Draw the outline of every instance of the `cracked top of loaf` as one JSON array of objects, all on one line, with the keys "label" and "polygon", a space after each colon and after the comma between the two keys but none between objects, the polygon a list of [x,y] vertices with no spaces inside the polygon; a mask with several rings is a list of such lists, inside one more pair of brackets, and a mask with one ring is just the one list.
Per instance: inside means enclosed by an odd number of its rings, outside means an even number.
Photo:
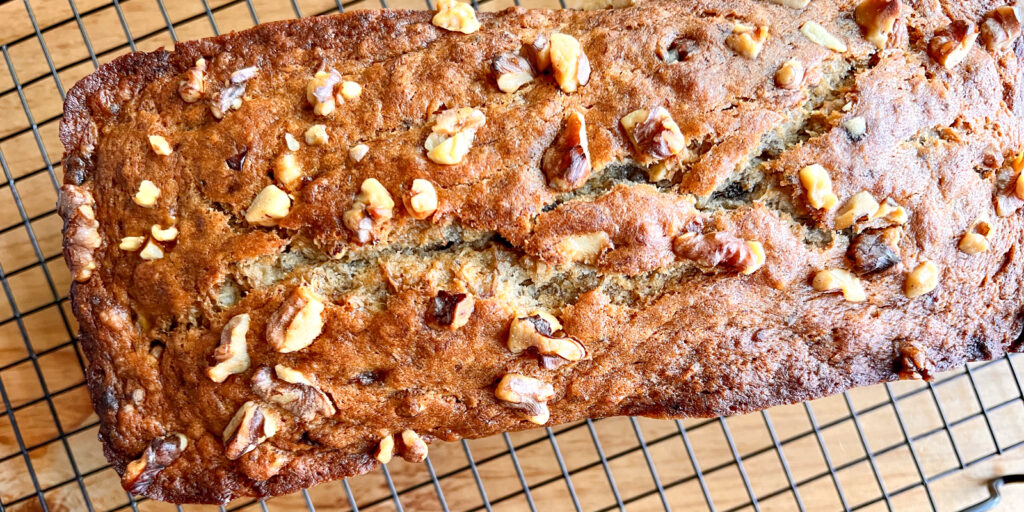
[{"label": "cracked top of loaf", "polygon": [[238,496],[267,496],[370,470],[396,454],[415,461],[427,455],[427,443],[611,415],[710,416],[750,411],[901,377],[928,377],[934,371],[1019,349],[1022,279],[1024,106],[1019,15],[1001,1],[671,0],[600,12],[510,10],[477,15],[465,6],[442,0],[439,12],[364,11],[285,22],[119,58],[78,83],[68,94],[60,135],[66,149],[60,211],[65,221],[65,255],[75,279],[71,292],[106,454],[131,492],[176,502],[224,502]]}]

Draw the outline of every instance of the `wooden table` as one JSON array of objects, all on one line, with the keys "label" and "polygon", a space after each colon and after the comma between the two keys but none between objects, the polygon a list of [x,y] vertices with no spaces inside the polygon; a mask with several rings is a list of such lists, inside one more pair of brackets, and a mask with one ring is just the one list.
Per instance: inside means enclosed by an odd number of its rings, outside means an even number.
[{"label": "wooden table", "polygon": [[[655,468],[667,502],[676,510],[704,510],[706,501],[692,461],[696,461],[717,511],[748,503],[747,483],[764,510],[793,510],[798,507],[783,462],[806,510],[841,510],[837,482],[849,507],[881,497],[879,480],[889,494],[910,487],[891,498],[895,510],[930,510],[919,471],[930,477],[949,471],[949,475],[930,483],[929,492],[940,510],[955,510],[986,498],[985,482],[993,476],[1024,471],[1024,450],[1012,449],[959,471],[960,465],[1024,441],[1024,407],[1017,375],[1024,375],[1024,357],[942,375],[934,386],[908,382],[855,390],[846,395],[724,420],[678,422],[617,418],[509,435],[538,511],[572,510],[573,504],[550,439],[555,439],[583,510],[596,510],[616,504],[606,471],[629,510],[658,510],[663,506],[647,458]],[[50,510],[86,510],[83,489],[96,511],[126,507],[127,499],[113,471],[107,468],[96,439],[97,427],[82,380],[81,358],[69,335],[76,327],[64,299],[70,281],[60,255],[60,221],[54,211],[61,149],[57,136],[62,91],[96,68],[83,36],[83,30],[100,65],[130,50],[122,19],[139,51],[172,45],[172,37],[157,0],[122,0],[120,12],[104,0],[77,0],[80,25],[66,0],[35,0],[30,3],[48,55],[21,0],[0,5],[0,43],[7,45],[0,69],[0,145],[6,178],[0,180],[0,266],[8,284],[0,304],[0,377],[5,405],[0,412],[0,510],[41,511],[32,479],[35,475]],[[466,454],[470,449],[483,486],[495,510],[525,510],[527,503],[504,437],[431,446],[431,461],[451,510],[482,508],[483,501]],[[252,13],[244,0],[210,0],[212,20],[200,1],[162,1],[178,39],[198,38],[220,32],[250,27],[255,17],[264,22],[296,16],[291,3],[277,0],[254,0]],[[389,466],[396,487],[406,510],[439,510],[440,502],[426,466],[396,461]],[[394,510],[383,474],[379,471],[348,480],[361,510]],[[308,496],[318,511],[349,510],[344,486],[336,481],[310,490]],[[277,511],[306,510],[305,496],[299,494],[269,500],[267,508]],[[297,0],[302,15],[325,13],[336,7],[332,0]],[[1003,510],[1022,510],[1024,490],[1009,488]],[[377,0],[345,2],[345,10],[381,7]],[[422,0],[390,0],[391,7],[423,8]],[[495,0],[482,3],[483,11],[512,6],[512,0]],[[558,7],[554,0],[522,0],[525,7]],[[166,504],[142,501],[139,510],[174,510]],[[573,0],[569,7],[594,7],[595,1]],[[877,501],[865,510],[885,510],[885,501]],[[678,427],[686,426],[688,450]],[[606,455],[603,465],[594,439]],[[19,446],[29,446],[27,462]],[[913,453],[904,439],[914,437]],[[261,510],[253,503],[244,510]]]}]

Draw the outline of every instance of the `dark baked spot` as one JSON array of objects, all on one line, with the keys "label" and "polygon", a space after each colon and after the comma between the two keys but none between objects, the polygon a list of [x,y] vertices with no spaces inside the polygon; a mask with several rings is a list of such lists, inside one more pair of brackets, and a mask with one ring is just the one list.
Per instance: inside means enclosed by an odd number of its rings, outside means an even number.
[{"label": "dark baked spot", "polygon": [[237,151],[237,153],[228,158],[225,162],[230,169],[237,171],[241,170],[249,151],[249,147],[244,145]]},{"label": "dark baked spot", "polygon": [[869,231],[856,236],[847,251],[847,256],[851,261],[856,271],[861,274],[875,274],[889,269],[900,262],[900,256],[883,240],[881,232]]},{"label": "dark baked spot", "polygon": [[370,370],[359,373],[348,382],[351,384],[356,384],[367,385],[382,384],[390,371],[379,369],[377,370]]}]

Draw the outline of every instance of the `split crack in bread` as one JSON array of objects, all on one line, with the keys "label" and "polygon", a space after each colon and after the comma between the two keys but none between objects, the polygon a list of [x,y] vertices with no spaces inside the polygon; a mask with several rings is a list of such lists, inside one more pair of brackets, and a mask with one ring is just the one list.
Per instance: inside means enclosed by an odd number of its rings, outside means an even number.
[{"label": "split crack in bread", "polygon": [[251,30],[121,57],[79,82],[68,94],[60,135],[66,149],[60,212],[65,221],[65,255],[75,279],[71,296],[89,363],[87,377],[106,455],[131,491],[172,502],[224,502],[240,496],[271,496],[372,469],[393,455],[421,461],[431,440],[454,440],[605,416],[697,417],[738,414],[898,378],[916,378],[1020,348],[1024,177],[1020,178],[1024,106],[1018,14],[993,1],[813,1],[676,0],[591,12],[512,9],[480,15],[443,1],[440,12],[364,11],[262,25]]}]

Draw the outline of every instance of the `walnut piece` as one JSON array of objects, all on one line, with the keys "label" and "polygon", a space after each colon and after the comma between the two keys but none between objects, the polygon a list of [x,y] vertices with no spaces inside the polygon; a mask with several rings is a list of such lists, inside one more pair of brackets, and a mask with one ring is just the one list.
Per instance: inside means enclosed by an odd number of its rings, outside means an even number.
[{"label": "walnut piece", "polygon": [[153,439],[141,456],[141,457],[128,463],[121,478],[121,484],[126,491],[136,495],[144,493],[159,473],[178,459],[188,446],[188,438],[180,433],[170,433],[163,436]]},{"label": "walnut piece", "polygon": [[841,124],[851,141],[858,142],[865,137],[867,127],[865,118],[861,116],[857,116],[848,119]]},{"label": "walnut piece", "polygon": [[349,149],[348,155],[350,159],[357,163],[362,161],[368,153],[369,149],[368,145],[364,144],[356,144]]},{"label": "walnut piece", "polygon": [[274,416],[251,400],[241,406],[229,422],[223,432],[222,438],[225,445],[225,455],[227,459],[234,460],[251,451],[264,441],[276,434],[278,423]]},{"label": "walnut piece", "polygon": [[907,298],[913,299],[929,293],[935,289],[938,285],[940,270],[934,262],[926,260],[922,262],[907,275],[904,285],[904,293]]},{"label": "walnut piece", "polygon": [[201,99],[206,90],[205,73],[207,66],[206,61],[203,57],[195,61],[195,66],[189,69],[185,74],[185,79],[179,83],[178,91],[181,98],[187,103],[193,103]]},{"label": "walnut piece", "polygon": [[151,235],[154,240],[162,242],[170,242],[177,239],[179,232],[176,226],[173,225],[167,228],[163,228],[160,226],[155,224],[151,226]]},{"label": "walnut piece", "polygon": [[250,366],[250,357],[247,351],[247,344],[246,337],[250,323],[250,318],[248,314],[240,314],[231,318],[224,326],[221,332],[220,342],[213,354],[215,364],[207,369],[207,374],[213,382],[222,383],[231,375],[246,372]]},{"label": "walnut piece", "polygon": [[994,226],[988,220],[982,219],[976,222],[968,232],[963,235],[958,245],[958,249],[966,254],[973,255],[988,251],[990,247],[989,238],[994,234],[995,230]]},{"label": "walnut piece", "polygon": [[376,178],[367,178],[361,185],[361,191],[350,208],[343,215],[343,224],[357,235],[357,240],[361,243],[367,243],[373,239],[372,232],[375,225],[385,222],[392,218],[395,203],[387,189]]},{"label": "walnut piece", "polygon": [[305,284],[295,288],[268,320],[266,334],[267,340],[274,349],[281,353],[291,353],[306,348],[318,337],[322,330],[324,323],[322,317],[324,304]]},{"label": "walnut piece", "polygon": [[1024,200],[1024,149],[1017,156],[1011,164],[1012,166],[1012,170],[1016,173],[1016,177],[1014,181],[1013,192],[1014,196],[1019,199]]},{"label": "walnut piece", "polygon": [[899,18],[902,6],[902,0],[864,0],[858,4],[855,10],[855,19],[866,39],[880,49],[885,48],[888,42],[889,36]]},{"label": "walnut piece", "polygon": [[796,9],[803,9],[809,4],[810,0],[769,0],[773,3]]},{"label": "walnut piece", "polygon": [[812,285],[816,291],[823,292],[841,291],[844,299],[850,302],[862,302],[866,300],[866,295],[862,284],[859,278],[853,274],[843,269],[830,269],[820,271],[815,274]]},{"label": "walnut piece", "polygon": [[812,208],[830,210],[835,208],[838,202],[838,197],[832,192],[832,183],[829,175],[825,168],[817,164],[802,168],[799,174],[799,179],[807,195],[808,201]]},{"label": "walnut piece", "polygon": [[437,192],[434,186],[429,180],[421,179],[414,179],[410,188],[410,192],[403,200],[406,208],[412,217],[419,220],[425,219],[431,216],[438,208],[438,197]]},{"label": "walnut piece", "polygon": [[333,416],[337,411],[330,398],[305,375],[297,370],[279,364],[274,367],[275,380],[269,367],[263,366],[254,373],[251,382],[253,391],[263,400],[290,412],[301,421],[309,422],[320,416]]},{"label": "walnut piece", "polygon": [[745,58],[750,59],[754,59],[759,55],[768,39],[769,35],[768,27],[764,26],[754,26],[738,23],[733,26],[733,32],[726,40],[726,44],[735,52]]},{"label": "walnut piece", "polygon": [[486,118],[480,110],[473,108],[466,107],[457,109],[449,109],[437,115],[432,131],[424,143],[428,158],[433,162],[444,165],[454,165],[462,162],[472,146],[476,131],[485,124]]},{"label": "walnut piece", "polygon": [[1002,51],[1010,48],[1021,34],[1021,23],[1016,9],[1010,5],[998,7],[987,14],[981,24],[980,34],[983,44],[991,51]]},{"label": "walnut piece", "polygon": [[963,20],[956,20],[946,27],[938,31],[928,43],[928,53],[934,60],[947,69],[953,69],[967,57],[979,34],[975,23]]},{"label": "walnut piece", "polygon": [[549,41],[549,56],[555,79],[562,91],[566,93],[575,92],[579,86],[586,85],[589,81],[591,70],[589,59],[584,52],[580,43],[575,37],[558,32],[551,34]]},{"label": "walnut piece", "polygon": [[64,246],[63,253],[73,279],[79,282],[87,281],[92,275],[97,266],[93,251],[99,248],[102,242],[99,232],[99,225],[95,215],[95,201],[91,193],[86,188],[68,184],[61,187],[58,203],[58,211],[60,216],[64,221],[63,233],[66,241]]},{"label": "walnut piece", "polygon": [[856,236],[848,248],[846,254],[852,263],[855,271],[860,274],[865,275],[878,273],[888,270],[901,261],[898,254],[899,228],[892,228],[881,231],[875,230],[867,231]]},{"label": "walnut piece", "polygon": [[453,330],[459,329],[468,322],[475,309],[475,299],[471,293],[452,293],[442,290],[431,300],[428,311],[429,321],[437,325]]},{"label": "walnut piece", "polygon": [[798,89],[802,84],[804,79],[805,73],[804,67],[800,61],[795,59],[790,59],[781,65],[774,75],[774,84],[781,89],[788,90]]},{"label": "walnut piece", "polygon": [[416,463],[421,462],[426,459],[428,452],[428,446],[419,434],[412,430],[407,429],[402,432],[401,436],[404,447],[400,455],[407,461]]},{"label": "walnut piece", "polygon": [[255,66],[237,70],[231,74],[229,82],[226,87],[215,95],[211,104],[210,109],[213,116],[219,120],[232,110],[236,110],[241,107],[246,89],[246,82],[255,77],[258,70]]},{"label": "walnut piece", "polygon": [[837,52],[842,53],[847,52],[847,47],[846,43],[829,32],[821,25],[814,21],[809,21],[800,26],[800,31],[810,40],[816,44]]},{"label": "walnut piece", "polygon": [[545,312],[538,312],[529,316],[516,318],[512,321],[507,342],[508,348],[517,355],[529,349],[534,349],[541,356],[540,361],[542,366],[548,368],[554,368],[566,363],[579,361],[587,357],[586,349],[579,341],[565,334],[559,321],[553,316]]},{"label": "walnut piece", "polygon": [[140,249],[145,241],[145,236],[127,236],[122,238],[119,244],[119,249],[126,251],[135,251]]},{"label": "walnut piece", "polygon": [[907,380],[921,380],[930,381],[933,379],[932,374],[934,370],[934,366],[930,360],[926,356],[925,352],[913,343],[908,343],[899,347],[898,354],[898,375],[900,379]]},{"label": "walnut piece", "polygon": [[162,248],[151,239],[150,238],[139,253],[139,257],[144,260],[149,261],[158,260],[163,258],[165,254]]},{"label": "walnut piece", "polygon": [[395,441],[393,435],[388,435],[381,438],[375,453],[374,458],[383,464],[386,464],[390,462],[394,454],[395,448]]},{"label": "walnut piece", "polygon": [[286,190],[295,190],[301,181],[302,175],[302,169],[296,157],[293,153],[284,153],[277,158],[274,163],[274,177]]},{"label": "walnut piece", "polygon": [[476,32],[481,26],[476,17],[476,13],[471,5],[453,0],[438,0],[437,5],[437,11],[432,20],[432,24],[438,27],[449,31],[458,32],[469,34]]},{"label": "walnut piece", "polygon": [[546,35],[538,34],[532,44],[523,46],[523,51],[533,67],[538,72],[542,72],[547,70],[551,66],[550,53],[550,40]]},{"label": "walnut piece", "polygon": [[835,228],[840,230],[849,228],[862,219],[871,218],[878,210],[880,206],[870,193],[866,191],[861,191],[850,198],[837,212],[835,220]]},{"label": "walnut piece", "polygon": [[540,425],[546,424],[550,418],[550,412],[546,403],[554,396],[553,387],[548,383],[525,375],[510,373],[502,377],[495,390],[495,395],[498,399],[509,403],[522,411],[530,422]]},{"label": "walnut piece", "polygon": [[584,185],[590,177],[592,169],[585,120],[583,114],[578,111],[572,111],[566,119],[564,128],[552,145],[545,151],[542,161],[542,167],[548,180],[548,185],[559,191],[568,191],[576,189]]},{"label": "walnut piece", "polygon": [[142,180],[136,193],[133,197],[133,200],[137,205],[145,207],[151,207],[155,204],[161,193],[160,189],[150,180]]},{"label": "walnut piece", "polygon": [[166,138],[160,135],[148,135],[148,139],[150,146],[154,153],[164,156],[169,155],[174,152]]},{"label": "walnut piece", "polygon": [[307,83],[306,90],[306,97],[307,101],[313,108],[315,114],[321,116],[329,116],[336,108],[335,88],[342,81],[342,77],[338,71],[332,69],[328,71],[320,71],[316,72],[313,78]]},{"label": "walnut piece", "polygon": [[246,212],[244,218],[250,224],[267,227],[276,226],[279,220],[288,216],[291,205],[291,199],[287,193],[275,185],[267,185],[256,197]]},{"label": "walnut piece", "polygon": [[607,233],[603,231],[594,232],[568,236],[562,239],[555,247],[555,251],[560,255],[567,260],[575,262],[580,262],[588,264],[594,264],[603,253],[612,248],[614,245]]},{"label": "walnut piece", "polygon": [[300,148],[299,142],[291,133],[285,132],[284,137],[286,144],[287,149],[291,151],[298,151]]},{"label": "walnut piece", "polygon": [[521,87],[531,81],[535,78],[535,73],[529,61],[524,57],[514,53],[506,52],[495,56],[491,61],[490,67],[492,75],[496,81],[499,90],[506,93],[514,93]]},{"label": "walnut piece", "polygon": [[871,216],[871,220],[879,219],[883,219],[893,224],[900,225],[906,224],[908,220],[908,212],[892,198],[888,198],[880,204],[878,210]]},{"label": "walnut piece", "polygon": [[327,134],[325,125],[321,124],[315,124],[308,128],[304,133],[305,142],[309,145],[326,145],[329,141],[329,135]]},{"label": "walnut piece", "polygon": [[746,275],[751,274],[763,266],[766,261],[766,257],[762,243],[755,241],[744,241],[731,233],[722,231],[709,234],[684,233],[674,240],[674,251],[679,257],[692,261],[701,267],[710,268],[722,266],[739,272]]},{"label": "walnut piece", "polygon": [[620,122],[630,139],[636,151],[645,158],[658,161],[680,153],[686,147],[686,140],[669,112],[662,107],[658,106],[650,109],[641,109],[633,111],[622,118]]}]

